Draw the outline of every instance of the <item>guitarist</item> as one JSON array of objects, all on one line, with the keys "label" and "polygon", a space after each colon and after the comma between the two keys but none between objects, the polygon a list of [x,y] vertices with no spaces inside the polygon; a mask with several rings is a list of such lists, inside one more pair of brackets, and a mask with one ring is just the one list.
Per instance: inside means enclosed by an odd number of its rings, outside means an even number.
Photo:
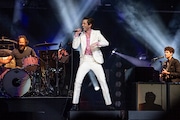
[{"label": "guitarist", "polygon": [[165,82],[180,82],[180,63],[177,59],[173,58],[173,55],[175,51],[174,48],[173,48],[169,46],[168,46],[164,48],[165,59],[166,57],[167,59],[162,65],[162,71],[160,75],[160,79]]}]

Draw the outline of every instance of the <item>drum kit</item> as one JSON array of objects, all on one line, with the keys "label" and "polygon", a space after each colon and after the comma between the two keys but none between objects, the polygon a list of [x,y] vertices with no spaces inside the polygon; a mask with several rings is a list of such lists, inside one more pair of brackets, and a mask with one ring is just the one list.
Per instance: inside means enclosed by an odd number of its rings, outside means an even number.
[{"label": "drum kit", "polygon": [[[23,67],[21,68],[17,68],[15,64],[16,64],[15,60],[13,58],[10,63],[3,65],[0,64],[0,84],[1,82],[0,90],[1,94],[2,94],[9,97],[20,97],[32,95],[38,95],[45,96],[50,94],[53,95],[56,93],[56,95],[59,95],[59,82],[62,71],[64,70],[63,67],[59,67],[59,63],[60,64],[68,63],[69,56],[68,52],[64,49],[54,50],[48,50],[48,47],[58,44],[54,43],[48,43],[47,42],[43,43],[34,45],[34,47],[46,47],[46,51],[39,51],[40,53],[40,57],[36,57],[30,56],[23,58],[22,61]],[[4,39],[3,36],[1,40],[0,38],[0,59],[6,59],[11,53],[17,43],[13,40],[8,39]],[[51,80],[55,80],[55,88],[53,88],[52,89]]]}]

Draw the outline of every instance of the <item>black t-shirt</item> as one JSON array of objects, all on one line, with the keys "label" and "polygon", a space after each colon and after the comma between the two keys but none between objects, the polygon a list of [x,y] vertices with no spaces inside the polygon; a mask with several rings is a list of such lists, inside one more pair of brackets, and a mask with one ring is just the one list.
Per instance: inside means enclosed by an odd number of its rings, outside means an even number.
[{"label": "black t-shirt", "polygon": [[23,58],[29,57],[31,55],[32,56],[36,56],[36,53],[35,52],[31,47],[27,46],[25,50],[22,52],[21,52],[17,49],[13,49],[12,53],[11,54],[12,57],[15,58],[16,64],[16,66],[22,67],[23,65],[23,61],[22,63]]}]

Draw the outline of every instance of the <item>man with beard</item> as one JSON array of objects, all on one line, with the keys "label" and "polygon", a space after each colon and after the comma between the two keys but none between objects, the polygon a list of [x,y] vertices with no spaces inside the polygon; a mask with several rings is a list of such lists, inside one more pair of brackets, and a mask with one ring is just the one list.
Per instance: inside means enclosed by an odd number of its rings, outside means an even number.
[{"label": "man with beard", "polygon": [[27,46],[29,41],[27,39],[25,35],[20,35],[19,37],[18,35],[17,48],[13,49],[10,56],[9,56],[5,59],[0,59],[0,63],[2,64],[6,64],[10,62],[13,58],[15,58],[16,64],[16,68],[22,68],[23,66],[23,59],[27,57],[31,56],[35,57],[36,55],[35,51],[31,48],[32,47]]}]

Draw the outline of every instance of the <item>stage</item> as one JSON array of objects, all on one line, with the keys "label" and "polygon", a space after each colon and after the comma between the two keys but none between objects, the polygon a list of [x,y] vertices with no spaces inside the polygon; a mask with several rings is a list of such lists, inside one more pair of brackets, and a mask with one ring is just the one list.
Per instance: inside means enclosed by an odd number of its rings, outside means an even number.
[{"label": "stage", "polygon": [[[149,111],[129,110],[119,110],[109,111],[105,109],[86,109],[81,105],[79,111],[70,111],[72,98],[70,97],[30,97],[10,98],[5,98],[1,97],[0,100],[0,119],[3,120],[10,120],[14,119],[23,120],[160,120],[162,119],[164,115],[169,116],[166,118],[174,118],[174,120],[176,120],[180,118],[180,116],[179,111],[157,111],[153,110]],[[169,120],[171,119],[166,119]]]},{"label": "stage", "polygon": [[0,97],[0,110],[1,114],[0,115],[0,119],[6,120],[10,120],[15,118],[19,120],[75,120],[80,117],[81,118],[85,118],[86,116],[86,119],[91,118],[95,119],[93,120],[104,118],[102,119],[109,118],[109,119],[112,118],[119,119],[121,116],[121,111],[119,110],[114,111],[100,110],[86,110],[81,106],[80,111],[70,111],[71,106],[71,102],[72,98],[70,97],[30,97],[10,98],[6,98],[2,97],[1,99]]}]

